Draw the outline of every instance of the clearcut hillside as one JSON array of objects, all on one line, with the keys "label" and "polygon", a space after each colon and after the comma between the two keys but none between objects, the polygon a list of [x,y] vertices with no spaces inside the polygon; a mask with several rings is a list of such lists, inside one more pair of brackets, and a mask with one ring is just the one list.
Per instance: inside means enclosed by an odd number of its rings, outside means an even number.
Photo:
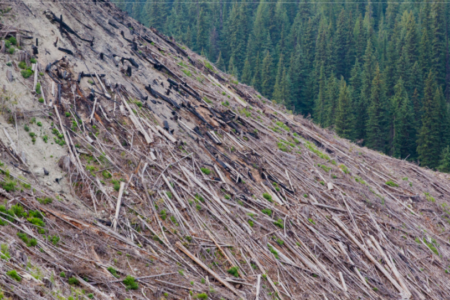
[{"label": "clearcut hillside", "polygon": [[65,2],[28,2],[19,0],[0,4],[0,230],[0,299],[363,299],[450,299],[449,270],[450,187],[448,176],[355,145],[266,99],[173,39],[141,25],[107,1]]}]

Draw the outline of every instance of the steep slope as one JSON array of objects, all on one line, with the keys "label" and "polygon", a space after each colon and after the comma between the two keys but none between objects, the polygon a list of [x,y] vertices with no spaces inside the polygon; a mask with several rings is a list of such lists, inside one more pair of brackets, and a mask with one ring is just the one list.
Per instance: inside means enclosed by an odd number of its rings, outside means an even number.
[{"label": "steep slope", "polygon": [[2,5],[0,95],[2,107],[0,139],[2,148],[0,225],[1,262],[0,285],[5,299],[337,299],[448,299],[449,234],[448,177],[352,144],[273,104],[248,87],[232,81],[203,58],[157,32],[143,27],[107,2],[17,2]]}]

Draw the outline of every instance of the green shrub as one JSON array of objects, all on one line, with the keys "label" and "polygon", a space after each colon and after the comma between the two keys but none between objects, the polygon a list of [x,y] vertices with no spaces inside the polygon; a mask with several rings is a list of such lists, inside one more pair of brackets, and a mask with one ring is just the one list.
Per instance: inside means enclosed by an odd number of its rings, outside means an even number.
[{"label": "green shrub", "polygon": [[65,272],[61,272],[60,275],[60,277],[65,278],[66,276]]},{"label": "green shrub", "polygon": [[41,85],[42,84],[38,83],[37,82],[35,90],[36,94],[40,95],[41,93]]},{"label": "green shrub", "polygon": [[30,57],[30,62],[34,64],[38,62],[37,61],[36,58],[32,57],[31,59]]},{"label": "green shrub", "polygon": [[268,245],[269,251],[274,255],[276,259],[279,259],[279,255],[275,248],[273,248],[269,243]]},{"label": "green shrub", "polygon": [[12,192],[16,190],[16,182],[12,180],[7,179],[6,181],[0,182],[0,185],[4,190],[8,192]]},{"label": "green shrub", "polygon": [[138,288],[138,284],[139,283],[135,282],[135,278],[129,275],[122,281],[125,284],[126,288],[126,290],[137,290]]},{"label": "green shrub", "polygon": [[30,223],[38,227],[45,227],[45,222],[41,219],[36,217],[32,217],[27,219]]},{"label": "green shrub", "polygon": [[172,193],[170,191],[166,191],[166,194],[169,199],[172,199],[173,197]]},{"label": "green shrub", "polygon": [[226,195],[225,193],[224,198],[228,200],[231,199],[231,196],[227,194]]},{"label": "green shrub", "polygon": [[56,246],[59,242],[60,241],[60,237],[55,235],[54,235],[50,237],[50,242],[54,245]]},{"label": "green shrub", "polygon": [[106,179],[108,179],[112,178],[112,175],[109,171],[105,170],[102,172],[102,176]]},{"label": "green shrub", "polygon": [[167,214],[166,210],[162,210],[160,213],[160,215],[163,220],[166,220],[167,216]]},{"label": "green shrub", "polygon": [[77,278],[73,277],[72,277],[68,279],[68,283],[71,285],[77,285],[79,284],[79,280]]},{"label": "green shrub", "polygon": [[117,273],[116,269],[115,269],[112,267],[108,267],[107,269],[114,277],[119,278],[119,275]]},{"label": "green shrub", "polygon": [[261,210],[261,212],[269,216],[273,215],[272,214],[272,211],[269,209],[265,209]]},{"label": "green shrub", "polygon": [[21,69],[26,69],[27,67],[26,62],[25,61],[21,61],[20,63],[19,61],[18,67]]},{"label": "green shrub", "polygon": [[206,175],[210,175],[211,171],[210,169],[203,167],[202,166],[201,171]]},{"label": "green shrub", "polygon": [[44,198],[36,198],[36,200],[42,204],[48,204],[52,203],[53,199],[52,201],[52,198],[46,197]]},{"label": "green shrub", "polygon": [[267,193],[263,193],[263,197],[270,202],[273,203],[273,200],[271,195]]},{"label": "green shrub", "polygon": [[32,76],[34,72],[34,71],[30,69],[32,68],[27,68],[27,69],[21,71],[21,75],[26,79]]},{"label": "green shrub", "polygon": [[28,247],[33,247],[37,245],[37,240],[33,238],[29,238],[27,234],[20,232],[18,232],[17,235]]},{"label": "green shrub", "polygon": [[0,249],[0,258],[4,260],[9,260],[11,257],[9,252],[8,245],[6,244],[1,244]]},{"label": "green shrub", "polygon": [[227,101],[223,102],[221,104],[226,107],[229,107],[230,105],[231,104]]},{"label": "green shrub", "polygon": [[22,280],[21,276],[18,274],[16,270],[11,270],[7,272],[6,271],[6,275],[7,275],[13,279],[19,282]]},{"label": "green shrub", "polygon": [[253,227],[254,227],[254,222],[251,220],[249,220],[247,221],[250,226]]},{"label": "green shrub", "polygon": [[277,221],[273,222],[273,224],[282,229],[284,228],[284,223],[282,219],[280,217]]},{"label": "green shrub", "polygon": [[17,45],[17,41],[15,37],[11,37],[7,40],[13,45]]},{"label": "green shrub", "polygon": [[201,293],[196,295],[195,294],[194,298],[199,299],[208,299],[208,295],[205,293]]},{"label": "green shrub", "polygon": [[12,55],[13,53],[14,55],[15,49],[14,47],[10,47],[7,51],[8,51],[8,53]]},{"label": "green shrub", "polygon": [[227,272],[235,277],[239,277],[239,268],[236,266],[235,266],[231,267],[231,268],[227,270]]}]

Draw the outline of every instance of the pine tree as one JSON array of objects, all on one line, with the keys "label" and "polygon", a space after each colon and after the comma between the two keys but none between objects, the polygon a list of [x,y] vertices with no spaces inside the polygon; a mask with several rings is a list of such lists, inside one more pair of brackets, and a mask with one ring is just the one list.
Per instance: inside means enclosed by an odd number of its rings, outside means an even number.
[{"label": "pine tree", "polygon": [[372,93],[372,85],[375,68],[375,58],[373,52],[372,45],[370,40],[368,40],[367,45],[366,52],[364,58],[364,63],[363,70],[361,75],[362,81],[361,90],[361,94],[356,105],[356,122],[355,126],[356,128],[355,139],[366,139],[366,125],[368,117],[367,112]]},{"label": "pine tree", "polygon": [[325,88],[326,82],[323,63],[322,64],[321,68],[320,66],[319,86],[319,90],[318,95],[315,102],[314,113],[314,119],[316,123],[320,125],[324,125],[325,123],[325,104],[326,100],[325,99],[326,95]]},{"label": "pine tree", "polygon": [[291,81],[291,89],[290,91],[295,109],[298,112],[305,115],[312,111],[312,105],[311,100],[305,97],[305,87],[306,81],[304,76],[305,72],[304,67],[304,62],[302,50],[299,44],[296,47],[295,51],[292,55],[290,62],[289,71],[289,77]]},{"label": "pine tree", "polygon": [[219,68],[221,70],[226,71],[224,60],[223,60],[221,52],[219,52],[219,55],[217,60],[215,64],[217,68]]},{"label": "pine tree", "polygon": [[261,68],[261,91],[264,96],[269,97],[272,95],[273,89],[273,74],[272,57],[270,53],[266,51],[266,54],[263,60]]},{"label": "pine tree", "polygon": [[241,80],[243,83],[250,84],[252,79],[252,72],[250,64],[249,59],[247,58],[244,63],[244,68],[243,68]]},{"label": "pine tree", "polygon": [[422,126],[418,135],[417,148],[418,158],[422,166],[427,166],[431,168],[436,168],[438,165],[439,155],[441,151],[440,135],[441,136],[439,120],[439,102],[434,93],[435,87],[433,72],[432,74],[431,70],[425,82],[423,107],[422,122]]},{"label": "pine tree", "polygon": [[203,49],[207,48],[208,35],[206,17],[206,12],[204,12],[203,7],[198,14],[197,23],[197,30],[195,50],[199,52]]},{"label": "pine tree", "polygon": [[348,67],[346,57],[349,50],[348,45],[348,38],[349,36],[347,32],[346,23],[346,17],[344,9],[342,9],[338,19],[334,42],[335,43],[336,63],[336,76],[338,77],[342,76],[347,77],[347,69]]},{"label": "pine tree", "polygon": [[254,69],[254,72],[251,84],[253,87],[259,91],[262,91],[261,82],[261,66],[259,52],[258,52],[256,57]]},{"label": "pine tree", "polygon": [[324,107],[325,112],[324,127],[333,127],[336,118],[335,113],[337,108],[339,95],[339,83],[333,73],[327,81],[326,88],[325,104]]},{"label": "pine tree", "polygon": [[392,125],[392,148],[391,152],[393,156],[400,158],[405,158],[414,159],[415,157],[416,128],[414,118],[413,106],[409,99],[408,95],[404,86],[402,78],[401,77],[395,87],[395,94],[392,100],[392,106],[393,112]]},{"label": "pine tree", "polygon": [[366,126],[367,134],[366,145],[371,148],[383,152],[386,150],[386,142],[387,120],[387,110],[384,93],[380,70],[377,64],[374,74],[371,90],[370,104],[368,108],[368,116]]},{"label": "pine tree", "polygon": [[442,150],[441,154],[439,164],[437,168],[440,172],[450,173],[450,146],[447,146]]},{"label": "pine tree", "polygon": [[353,116],[352,107],[351,92],[344,79],[341,77],[340,86],[338,104],[336,113],[335,126],[336,133],[340,136],[344,138],[352,140],[353,139],[354,125],[354,120]]},{"label": "pine tree", "polygon": [[283,69],[284,69],[283,55],[280,55],[280,58],[278,64],[277,70],[277,74],[275,80],[275,84],[273,93],[272,98],[276,101],[280,102],[284,99],[282,99],[283,95],[282,90],[283,89],[282,84]]}]

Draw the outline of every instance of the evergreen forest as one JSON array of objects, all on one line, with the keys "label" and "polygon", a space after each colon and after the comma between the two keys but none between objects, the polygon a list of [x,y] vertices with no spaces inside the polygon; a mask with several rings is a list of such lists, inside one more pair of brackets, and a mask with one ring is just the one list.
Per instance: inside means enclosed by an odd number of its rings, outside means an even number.
[{"label": "evergreen forest", "polygon": [[319,125],[333,129],[341,136],[378,151],[400,158],[417,162],[421,165],[446,172],[450,172],[450,115],[449,111],[450,91],[450,61],[448,40],[449,36],[450,5],[442,2],[371,2],[295,0],[287,1],[245,1],[231,2],[222,0],[200,1],[169,0],[164,2],[135,0],[117,0],[116,4],[145,25],[156,28],[212,61],[219,68],[236,77],[239,81],[252,86],[269,99],[283,104],[295,112],[310,117]]}]

